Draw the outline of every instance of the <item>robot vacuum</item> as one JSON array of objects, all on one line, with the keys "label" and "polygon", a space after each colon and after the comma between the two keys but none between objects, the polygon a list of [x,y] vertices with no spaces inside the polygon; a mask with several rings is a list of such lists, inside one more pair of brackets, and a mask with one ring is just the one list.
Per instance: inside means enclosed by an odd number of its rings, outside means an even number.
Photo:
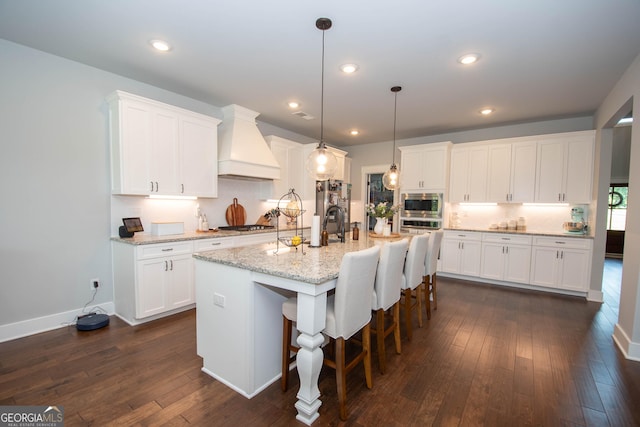
[{"label": "robot vacuum", "polygon": [[82,317],[77,319],[76,326],[77,330],[84,331],[88,331],[98,329],[107,326],[109,323],[109,315],[104,314],[91,313]]}]

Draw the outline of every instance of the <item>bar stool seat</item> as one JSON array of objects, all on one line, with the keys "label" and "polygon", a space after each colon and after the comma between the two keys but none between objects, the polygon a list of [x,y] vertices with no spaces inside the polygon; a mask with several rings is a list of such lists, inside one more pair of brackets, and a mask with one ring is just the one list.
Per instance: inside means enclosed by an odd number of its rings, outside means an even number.
[{"label": "bar stool seat", "polygon": [[421,294],[424,272],[424,266],[429,238],[429,234],[424,234],[413,237],[410,243],[405,262],[402,283],[402,297],[404,301],[405,321],[405,327],[408,340],[412,340],[412,317],[413,309],[416,308],[418,319],[418,325],[422,328]]},{"label": "bar stool seat", "polygon": [[[334,294],[327,297],[327,302],[324,334],[332,339],[335,344],[335,359],[324,358],[323,364],[336,369],[336,380],[341,420],[347,420],[346,397],[346,374],[361,362],[363,362],[367,387],[372,389],[370,337],[371,304],[380,248],[376,246],[367,249],[348,253],[343,256]],[[281,387],[284,392],[288,387],[288,376],[291,362],[293,358],[291,352],[298,352],[297,348],[291,344],[292,325],[297,318],[297,298],[291,298],[283,303],[283,313],[282,374]],[[345,342],[362,330],[361,350],[352,360],[346,363],[345,350]]]},{"label": "bar stool seat", "polygon": [[431,319],[431,299],[433,299],[434,310],[437,310],[437,282],[436,278],[437,262],[440,250],[443,234],[443,230],[437,230],[432,232],[431,231],[427,254],[425,260],[425,269],[423,281],[424,283],[425,307],[426,307],[427,318]]}]

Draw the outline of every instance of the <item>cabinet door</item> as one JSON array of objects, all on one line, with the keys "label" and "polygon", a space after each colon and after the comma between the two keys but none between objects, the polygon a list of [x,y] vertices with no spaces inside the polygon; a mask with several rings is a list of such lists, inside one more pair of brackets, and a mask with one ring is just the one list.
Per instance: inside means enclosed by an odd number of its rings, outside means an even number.
[{"label": "cabinet door", "polygon": [[511,144],[501,144],[488,147],[488,162],[487,185],[487,201],[492,202],[510,202],[510,196],[511,157]]},{"label": "cabinet door", "polygon": [[458,150],[452,150],[451,155],[450,180],[449,193],[450,202],[466,202],[467,194],[468,168],[468,158],[469,154],[467,150],[460,149]]},{"label": "cabinet door", "polygon": [[482,255],[480,276],[486,278],[496,280],[503,280],[504,272],[504,256],[505,246],[497,243],[482,243]]},{"label": "cabinet door", "polygon": [[136,318],[143,318],[166,311],[167,291],[167,285],[169,266],[169,261],[165,258],[157,258],[138,262],[138,271],[136,291]]},{"label": "cabinet door", "polygon": [[206,197],[217,197],[217,124],[193,117],[181,116],[180,123],[180,194],[191,196]]},{"label": "cabinet door", "polygon": [[460,240],[454,239],[442,239],[441,251],[440,264],[441,271],[445,272],[454,273],[459,273],[459,255],[461,243]]},{"label": "cabinet door", "polygon": [[402,172],[401,184],[403,191],[416,191],[414,190],[422,191],[423,180],[423,173],[425,168],[424,159],[420,152],[415,151],[405,152],[403,150],[401,158],[401,174]]},{"label": "cabinet door", "polygon": [[478,241],[462,241],[462,249],[460,253],[461,258],[460,263],[460,274],[473,276],[477,276],[480,274],[481,252],[481,243]]},{"label": "cabinet door", "polygon": [[559,287],[567,289],[583,291],[587,290],[589,286],[590,266],[589,251],[569,249],[563,249],[560,251],[561,265],[561,270],[559,274],[558,283]]},{"label": "cabinet door", "polygon": [[112,112],[112,154],[112,167],[114,176],[112,178],[112,191],[116,194],[127,194],[148,195],[156,188],[151,188],[151,158],[153,135],[153,112],[147,104],[131,101],[119,101],[118,112]]},{"label": "cabinet door", "polygon": [[510,202],[522,203],[533,202],[535,194],[536,170],[536,165],[537,145],[535,141],[523,143],[516,143],[511,146]]},{"label": "cabinet door", "polygon": [[504,276],[504,280],[519,283],[529,283],[530,277],[531,253],[531,246],[525,246],[509,245],[511,246],[506,246]]},{"label": "cabinet door", "polygon": [[532,246],[532,254],[531,277],[530,284],[549,287],[555,287],[558,281],[557,278],[557,265],[559,257],[559,250],[555,248]]},{"label": "cabinet door", "polygon": [[592,198],[593,155],[594,147],[594,140],[591,135],[586,137],[577,137],[566,140],[567,149],[566,167],[565,178],[565,201],[575,203],[590,203]]},{"label": "cabinet door", "polygon": [[563,189],[565,145],[562,140],[554,139],[539,142],[537,146],[537,164],[535,201],[545,203],[562,202]]},{"label": "cabinet door", "polygon": [[469,159],[468,169],[469,173],[468,178],[468,202],[486,202],[487,186],[488,152],[488,147],[476,147],[469,149]]},{"label": "cabinet door", "polygon": [[168,310],[174,309],[195,303],[195,287],[193,275],[194,268],[193,263],[193,259],[191,255],[184,255],[186,256],[173,257],[169,259],[169,271],[167,272],[170,277],[168,284],[167,294],[168,300],[166,305]]},{"label": "cabinet door", "polygon": [[147,154],[151,156],[151,179],[154,183],[155,187],[155,193],[166,195],[179,195],[181,190],[178,181],[179,158],[180,154],[178,144],[179,131],[178,124],[178,116],[171,111],[158,109],[154,114],[153,123],[153,141],[151,153]]}]

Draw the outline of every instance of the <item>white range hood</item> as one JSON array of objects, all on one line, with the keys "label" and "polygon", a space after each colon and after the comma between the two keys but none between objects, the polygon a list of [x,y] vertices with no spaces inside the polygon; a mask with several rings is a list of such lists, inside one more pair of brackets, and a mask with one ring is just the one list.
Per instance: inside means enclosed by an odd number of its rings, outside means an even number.
[{"label": "white range hood", "polygon": [[257,180],[267,180],[280,179],[280,167],[259,130],[255,120],[259,113],[253,111],[235,104],[232,104],[222,108],[224,119],[219,127],[218,150],[218,175]]}]

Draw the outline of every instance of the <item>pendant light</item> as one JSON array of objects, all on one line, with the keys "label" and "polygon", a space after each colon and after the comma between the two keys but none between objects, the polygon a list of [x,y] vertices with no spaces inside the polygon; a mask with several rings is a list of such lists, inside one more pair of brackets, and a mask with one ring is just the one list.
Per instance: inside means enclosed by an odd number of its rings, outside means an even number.
[{"label": "pendant light", "polygon": [[399,172],[397,167],[395,163],[395,155],[396,133],[396,124],[397,102],[397,94],[402,88],[399,86],[395,86],[390,89],[395,94],[394,109],[394,116],[393,139],[393,148],[392,163],[389,169],[384,173],[382,181],[385,188],[389,190],[396,190],[399,186]]},{"label": "pendant light", "polygon": [[317,147],[309,155],[306,162],[306,169],[315,180],[320,181],[328,180],[333,177],[337,168],[337,158],[332,152],[328,150],[325,144],[323,134],[324,85],[324,47],[325,31],[333,26],[331,20],[327,18],[318,18],[315,26],[323,32],[322,41],[322,62],[321,85],[320,136],[320,141]]}]

